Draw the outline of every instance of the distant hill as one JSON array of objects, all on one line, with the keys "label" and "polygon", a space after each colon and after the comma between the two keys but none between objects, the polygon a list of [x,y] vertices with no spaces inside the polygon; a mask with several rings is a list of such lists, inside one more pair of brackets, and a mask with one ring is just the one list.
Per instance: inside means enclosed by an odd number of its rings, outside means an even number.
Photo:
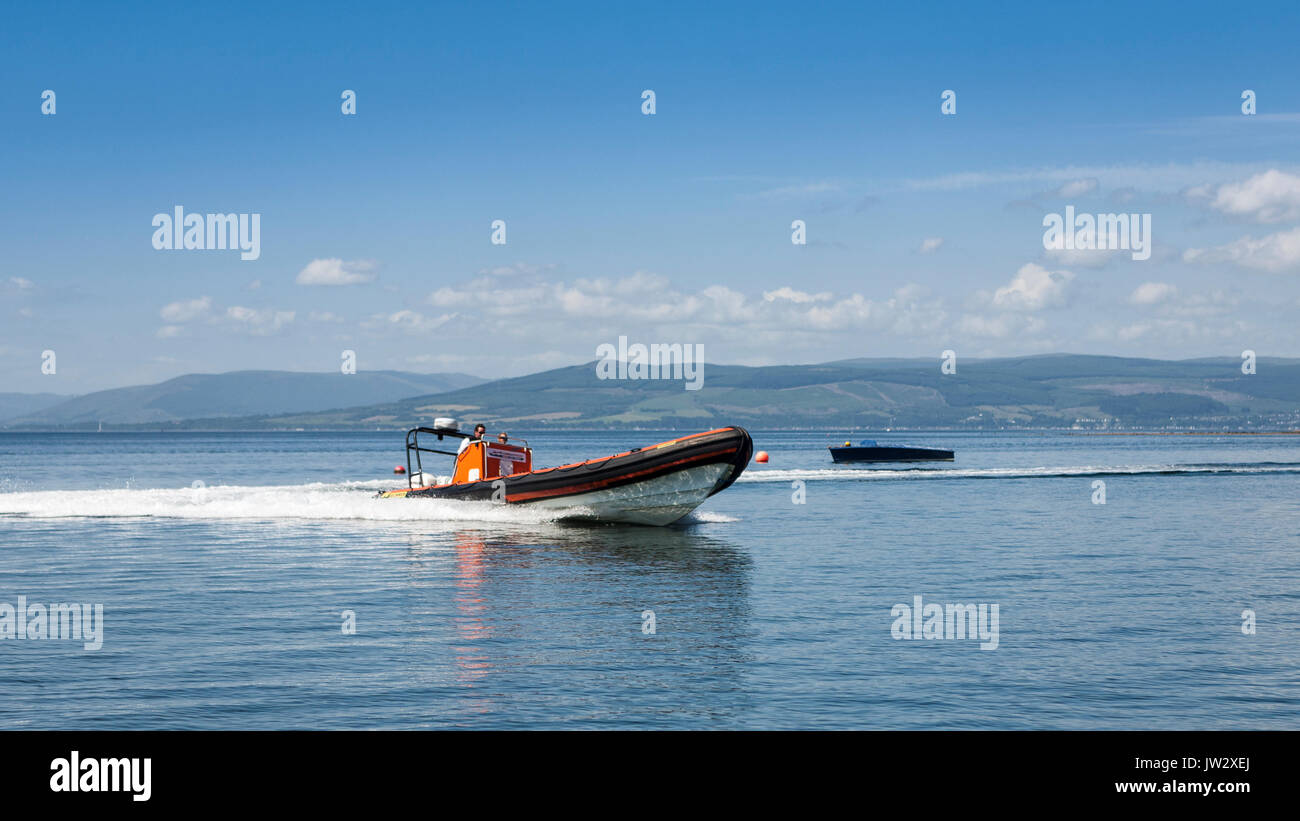
[{"label": "distant hill", "polygon": [[0,393],[0,425],[10,419],[35,413],[43,409],[60,403],[69,399],[66,395],[47,393],[30,394],[12,393]]},{"label": "distant hill", "polygon": [[591,363],[443,392],[327,411],[221,420],[190,420],[181,428],[304,429],[404,428],[431,421],[436,416],[453,416],[467,423],[483,421],[493,429],[648,427],[694,429],[724,424],[789,428],[979,428],[1078,427],[1092,429],[1191,427],[1211,428],[1300,428],[1300,360],[1260,359],[1256,375],[1243,375],[1237,359],[1178,361],[1060,354],[1006,359],[960,360],[956,374],[941,374],[938,360],[847,360],[814,365],[756,367],[705,365],[702,390],[685,391],[680,380],[599,380]]},{"label": "distant hill", "polygon": [[412,396],[439,393],[481,383],[482,379],[464,374],[422,374],[392,371],[372,371],[346,375],[341,373],[303,373],[272,371],[244,371],[227,373],[186,375],[154,385],[105,390],[24,409],[19,414],[0,423],[7,428],[47,428],[110,425],[154,425],[198,418],[210,419],[320,411],[344,406],[388,402]]}]

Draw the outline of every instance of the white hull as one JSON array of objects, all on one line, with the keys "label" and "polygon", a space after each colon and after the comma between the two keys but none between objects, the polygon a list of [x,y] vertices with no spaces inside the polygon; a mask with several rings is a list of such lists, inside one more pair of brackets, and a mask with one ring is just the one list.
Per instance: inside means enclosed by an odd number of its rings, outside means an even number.
[{"label": "white hull", "polygon": [[659,526],[670,524],[689,514],[705,500],[721,478],[734,467],[729,464],[716,463],[683,470],[667,475],[615,488],[532,502],[528,506],[552,510],[572,510],[563,517]]}]

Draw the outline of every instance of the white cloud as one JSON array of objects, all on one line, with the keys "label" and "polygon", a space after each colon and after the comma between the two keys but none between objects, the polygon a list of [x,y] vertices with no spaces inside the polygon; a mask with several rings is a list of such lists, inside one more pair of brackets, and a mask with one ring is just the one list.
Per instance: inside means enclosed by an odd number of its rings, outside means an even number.
[{"label": "white cloud", "polygon": [[839,183],[831,181],[819,181],[811,183],[789,185],[768,189],[760,192],[753,196],[763,199],[782,199],[792,197],[809,196],[843,191],[843,186]]},{"label": "white cloud", "polygon": [[198,318],[208,313],[212,305],[211,299],[206,296],[195,299],[169,303],[160,310],[160,317],[169,324],[184,323]]},{"label": "white cloud", "polygon": [[344,322],[343,318],[331,312],[310,312],[308,319],[314,322],[335,323]]},{"label": "white cloud", "polygon": [[1143,340],[1148,344],[1163,344],[1186,350],[1193,347],[1206,346],[1213,348],[1228,344],[1235,344],[1235,340],[1256,335],[1257,331],[1248,324],[1239,320],[1226,319],[1209,323],[1203,319],[1156,318],[1143,320],[1125,325],[1103,323],[1093,326],[1088,336],[1097,341],[1118,341],[1128,343]]},{"label": "white cloud", "polygon": [[489,269],[480,269],[479,274],[483,276],[505,277],[528,274],[537,274],[555,267],[550,265],[540,266],[522,262],[517,262],[508,265],[496,266]]},{"label": "white cloud", "polygon": [[1132,253],[1126,250],[1096,249],[1060,249],[1053,248],[1044,250],[1044,257],[1054,264],[1095,269],[1104,267],[1119,256]]},{"label": "white cloud", "polygon": [[431,305],[440,306],[449,306],[464,305],[474,300],[474,294],[466,289],[459,289],[447,287],[442,287],[430,294],[427,300]]},{"label": "white cloud", "polygon": [[1039,318],[1022,314],[1006,313],[989,316],[968,313],[963,315],[957,324],[958,331],[972,336],[999,339],[1004,339],[1013,335],[1026,336],[1041,333],[1046,327],[1045,322]]},{"label": "white cloud", "polygon": [[1178,289],[1171,284],[1158,282],[1147,282],[1138,286],[1130,295],[1129,302],[1136,305],[1152,305],[1168,301],[1177,295]]},{"label": "white cloud", "polygon": [[10,277],[8,281],[20,290],[27,290],[33,288],[34,284],[32,281],[22,277]]},{"label": "white cloud", "polygon": [[1247,219],[1261,223],[1274,223],[1300,219],[1300,177],[1274,168],[1239,182],[1227,183],[1219,186],[1203,185],[1191,189],[1186,193],[1189,199],[1208,202],[1211,207],[1227,215]]},{"label": "white cloud", "polygon": [[257,309],[241,306],[233,306],[227,309],[225,316],[234,326],[248,333],[259,336],[273,334],[294,321],[297,312],[291,311],[281,311],[270,309]]},{"label": "white cloud", "polygon": [[1059,197],[1070,198],[1081,196],[1095,191],[1098,187],[1098,180],[1094,177],[1078,179],[1065,182],[1056,192]]},{"label": "white cloud", "polygon": [[175,325],[168,325],[160,327],[155,334],[159,338],[173,338],[178,336],[182,333],[183,329],[181,326]]},{"label": "white cloud", "polygon": [[299,285],[322,286],[340,286],[367,283],[375,278],[373,271],[376,266],[374,262],[365,260],[347,261],[335,258],[313,260],[297,274],[295,281]]},{"label": "white cloud", "polygon": [[[1152,309],[1157,317],[1145,317],[1124,333],[1133,334],[1135,328],[1155,329],[1158,325],[1160,330],[1194,328],[1199,323],[1205,323],[1211,320],[1219,322],[1230,319],[1241,303],[1241,296],[1237,292],[1221,290],[1198,293],[1184,293],[1171,283],[1145,282],[1134,289],[1126,299],[1129,304]],[[1121,336],[1125,341],[1130,337]]]},{"label": "white cloud", "polygon": [[944,244],[944,237],[931,237],[923,240],[918,250],[920,254],[930,254],[935,252]]},{"label": "white cloud", "polygon": [[1192,163],[1155,165],[1071,166],[993,171],[963,172],[928,178],[904,180],[903,187],[912,190],[957,190],[999,186],[1032,184],[1056,182],[1063,185],[1072,181],[1095,178],[1100,186],[1111,188],[1125,188],[1181,190],[1209,179],[1227,181],[1242,175],[1267,170],[1266,166],[1256,163],[1233,163],[1214,161],[1200,161]]},{"label": "white cloud", "polygon": [[1207,249],[1187,249],[1183,255],[1184,262],[1207,263],[1229,262],[1243,267],[1275,273],[1293,270],[1300,268],[1300,227],[1257,238],[1249,235],[1227,244]]},{"label": "white cloud", "polygon": [[422,334],[437,330],[458,317],[455,313],[443,314],[436,317],[427,317],[419,312],[407,309],[403,309],[389,314],[379,314],[373,315],[364,322],[363,326],[371,330],[381,330],[387,328],[395,328],[409,333]]},{"label": "white cloud", "polygon": [[1034,263],[1027,263],[1019,269],[1016,276],[1006,285],[997,289],[992,298],[993,305],[1004,310],[1037,310],[1047,307],[1054,307],[1064,304],[1068,285],[1075,275],[1068,271],[1050,271]]},{"label": "white cloud", "polygon": [[1177,317],[1203,319],[1211,317],[1222,317],[1237,309],[1241,301],[1240,296],[1236,293],[1217,290],[1208,293],[1187,295],[1164,309],[1166,313]]},{"label": "white cloud", "polygon": [[1150,332],[1153,327],[1150,323],[1144,322],[1138,322],[1122,327],[1115,331],[1115,336],[1122,341],[1132,341],[1140,338]]},{"label": "white cloud", "polygon": [[422,314],[409,310],[404,310],[393,313],[388,317],[388,321],[392,324],[409,328],[417,327],[423,324],[426,320]]},{"label": "white cloud", "polygon": [[[941,327],[946,318],[940,302],[927,299],[927,291],[918,287],[900,287],[888,299],[869,299],[861,294],[810,293],[787,285],[753,295],[720,284],[689,291],[679,290],[666,278],[645,271],[618,278],[588,278],[555,282],[534,278],[505,283],[483,276],[462,286],[439,288],[426,298],[429,305],[461,312],[446,317],[446,321],[469,314],[475,318],[474,333],[518,338],[574,338],[576,327],[609,337],[641,328],[665,338],[708,335],[743,341],[805,338],[830,332],[869,330],[907,334],[927,333]],[[422,318],[407,313],[396,320],[419,327]]]},{"label": "white cloud", "polygon": [[1126,204],[1137,198],[1137,191],[1130,187],[1122,187],[1112,191],[1109,197],[1111,201],[1117,204]]},{"label": "white cloud", "polygon": [[764,292],[763,297],[765,301],[772,302],[778,300],[786,300],[796,303],[804,303],[829,300],[833,296],[828,292],[823,292],[816,294],[811,294],[793,289],[788,286],[783,286],[775,290]]}]

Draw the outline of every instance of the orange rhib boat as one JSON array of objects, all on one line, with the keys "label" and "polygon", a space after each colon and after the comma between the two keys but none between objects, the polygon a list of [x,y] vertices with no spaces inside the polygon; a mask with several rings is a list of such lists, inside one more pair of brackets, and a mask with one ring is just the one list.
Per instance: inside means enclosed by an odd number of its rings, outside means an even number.
[{"label": "orange rhib boat", "polygon": [[[609,456],[563,466],[533,469],[531,448],[526,444],[486,442],[459,431],[453,419],[438,419],[433,427],[411,429],[406,436],[408,488],[380,493],[383,498],[439,498],[527,505],[563,511],[562,518],[667,526],[687,515],[706,499],[731,485],[747,466],[752,452],[752,439],[742,427],[728,427],[694,434]],[[429,453],[455,456],[451,481],[438,485],[425,471],[421,458]],[[445,449],[447,440],[466,440],[455,450]]]}]

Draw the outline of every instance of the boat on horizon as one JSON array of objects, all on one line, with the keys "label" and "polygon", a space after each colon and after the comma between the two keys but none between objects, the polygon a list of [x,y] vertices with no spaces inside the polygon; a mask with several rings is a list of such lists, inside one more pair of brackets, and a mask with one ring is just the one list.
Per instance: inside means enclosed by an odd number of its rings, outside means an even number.
[{"label": "boat on horizon", "polygon": [[[439,418],[432,428],[420,427],[409,430],[406,439],[408,488],[380,492],[380,498],[428,498],[484,501],[561,511],[561,519],[663,526],[674,523],[693,511],[706,499],[729,487],[747,467],[753,448],[751,436],[741,427],[727,427],[690,435],[604,457],[556,467],[533,469],[533,453],[526,440],[493,443],[460,431],[455,420]],[[449,482],[439,483],[425,471],[421,457],[426,453],[455,456],[454,469]],[[453,451],[445,440],[461,442]]]},{"label": "boat on horizon", "polygon": [[945,449],[907,446],[880,445],[874,440],[863,440],[857,447],[846,441],[844,446],[832,446],[828,448],[835,463],[858,462],[904,462],[927,461],[953,461],[955,457],[954,451]]}]

